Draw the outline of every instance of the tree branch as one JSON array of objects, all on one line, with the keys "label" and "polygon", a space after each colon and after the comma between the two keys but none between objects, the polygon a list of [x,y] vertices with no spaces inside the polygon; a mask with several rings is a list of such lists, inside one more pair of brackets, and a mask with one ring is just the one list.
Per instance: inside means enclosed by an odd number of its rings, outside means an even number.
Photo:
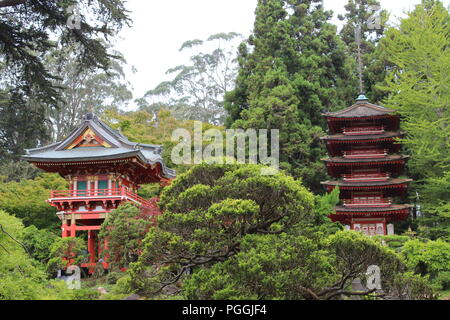
[{"label": "tree branch", "polygon": [[23,4],[28,0],[0,0],[0,8],[14,6],[22,4]]}]

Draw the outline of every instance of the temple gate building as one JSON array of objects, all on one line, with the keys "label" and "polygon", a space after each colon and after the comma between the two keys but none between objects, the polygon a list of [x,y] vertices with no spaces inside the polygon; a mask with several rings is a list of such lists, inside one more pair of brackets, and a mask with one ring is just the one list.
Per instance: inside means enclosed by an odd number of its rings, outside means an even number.
[{"label": "temple gate building", "polygon": [[107,248],[107,243],[102,243],[98,238],[98,232],[103,222],[110,211],[117,208],[122,202],[133,202],[139,206],[143,214],[154,215],[159,213],[154,202],[142,198],[136,194],[140,184],[159,182],[164,185],[176,176],[174,170],[167,168],[162,159],[160,146],[131,142],[119,132],[109,127],[92,113],[88,113],[78,128],[73,131],[65,140],[43,147],[26,150],[26,155],[22,158],[47,172],[58,173],[69,182],[69,190],[53,190],[47,202],[58,210],[57,214],[61,222],[62,237],[76,237],[81,232],[87,232],[89,262],[83,263],[82,267],[93,267],[100,261],[106,269],[109,263],[100,259],[101,251]]},{"label": "temple gate building", "polygon": [[413,180],[401,177],[405,167],[408,156],[400,154],[401,145],[395,139],[403,137],[405,133],[399,130],[400,118],[393,110],[369,103],[365,95],[360,95],[355,104],[345,109],[335,112],[328,112],[324,114],[327,120],[328,131],[329,135],[321,138],[325,141],[329,157],[325,159],[328,175],[336,179],[322,182],[328,192],[332,191],[335,187],[339,186],[341,204],[335,207],[335,212],[329,215],[330,220],[342,222],[348,229],[356,230],[368,235],[380,235],[393,234],[394,230],[392,222],[405,219],[409,216],[411,205],[397,203],[406,194],[408,183]]}]

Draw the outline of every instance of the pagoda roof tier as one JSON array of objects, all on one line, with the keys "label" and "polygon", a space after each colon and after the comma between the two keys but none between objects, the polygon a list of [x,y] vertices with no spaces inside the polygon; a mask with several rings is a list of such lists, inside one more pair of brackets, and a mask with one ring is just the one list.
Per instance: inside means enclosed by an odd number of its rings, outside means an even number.
[{"label": "pagoda roof tier", "polygon": [[[393,221],[403,220],[407,218],[410,213],[411,205],[394,205],[390,208],[377,208],[380,210],[373,211],[369,211],[368,212],[369,208],[365,209],[359,208],[352,211],[337,211],[327,216],[334,222],[341,222],[345,224],[350,224],[353,219],[364,218],[385,218],[387,223]],[[340,205],[334,209],[340,210]]]},{"label": "pagoda roof tier", "polygon": [[340,180],[326,181],[320,182],[329,189],[334,187],[338,185],[340,189],[345,190],[356,190],[379,189],[405,188],[406,188],[408,183],[412,181],[412,179],[391,178],[385,181],[362,181],[352,182]]},{"label": "pagoda roof tier", "polygon": [[381,134],[356,135],[350,135],[338,134],[326,136],[319,138],[328,142],[341,143],[348,143],[371,142],[377,142],[389,140],[393,140],[396,138],[404,136],[406,132],[400,131],[387,131]]},{"label": "pagoda roof tier", "polygon": [[382,158],[357,158],[359,159],[351,158],[340,157],[322,158],[321,160],[326,162],[328,166],[329,165],[346,165],[358,163],[365,164],[372,164],[376,165],[385,164],[404,163],[410,156],[406,155],[390,154]]},{"label": "pagoda roof tier", "polygon": [[392,204],[391,206],[387,207],[367,207],[351,208],[343,206],[337,206],[334,208],[337,214],[341,212],[345,213],[360,214],[371,213],[375,214],[380,213],[384,214],[385,213],[394,212],[394,213],[401,210],[408,209],[412,208],[414,206],[407,204]]},{"label": "pagoda roof tier", "polygon": [[390,109],[377,105],[368,102],[366,98],[364,99],[358,99],[356,103],[351,106],[341,110],[334,112],[329,112],[322,114],[328,118],[369,118],[378,117],[376,118],[384,117],[388,117],[394,115],[395,110]]},{"label": "pagoda roof tier", "polygon": [[[26,154],[22,158],[27,161],[35,164],[40,167],[53,166],[59,166],[90,164],[103,164],[127,161],[128,162],[140,163],[144,169],[153,169],[159,163],[161,178],[170,179],[175,177],[175,171],[167,167],[164,163],[161,155],[162,151],[162,147],[158,145],[146,144],[138,143],[130,141],[118,131],[113,129],[108,126],[96,116],[92,114],[87,114],[79,127],[74,130],[63,140],[43,147],[26,150]],[[148,174],[152,174],[149,170]]]}]

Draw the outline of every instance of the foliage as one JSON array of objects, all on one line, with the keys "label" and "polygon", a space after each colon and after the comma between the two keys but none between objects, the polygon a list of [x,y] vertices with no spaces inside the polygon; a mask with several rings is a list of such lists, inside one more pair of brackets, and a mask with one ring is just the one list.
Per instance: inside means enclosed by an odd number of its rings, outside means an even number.
[{"label": "foliage", "polygon": [[27,250],[20,244],[24,241],[21,237],[25,231],[21,220],[11,215],[0,209],[0,280],[0,300],[17,300],[52,299],[72,299],[72,294],[67,288],[65,283],[58,281],[49,281],[46,276],[43,266],[38,263],[27,255]]},{"label": "foliage", "polygon": [[47,264],[47,271],[50,273],[54,273],[59,270],[65,268],[69,263],[72,265],[78,265],[87,260],[88,254],[86,250],[86,242],[81,238],[68,237],[64,238],[57,238],[50,248],[50,258]]},{"label": "foliage", "polygon": [[427,277],[422,277],[418,275],[411,272],[406,272],[397,275],[394,277],[394,281],[389,285],[389,289],[391,293],[396,299],[405,300],[430,300],[436,298],[435,294],[433,290],[429,285]]},{"label": "foliage", "polygon": [[92,289],[88,288],[80,288],[82,289],[73,290],[73,295],[71,300],[95,300],[99,298],[100,296],[100,292],[97,290]]},{"label": "foliage", "polygon": [[334,211],[334,208],[340,201],[339,195],[340,193],[339,187],[335,187],[332,191],[321,196],[317,196],[317,203],[315,211],[317,213],[318,219],[317,224],[321,224],[326,223],[330,221],[328,215]]},{"label": "foliage", "polygon": [[6,183],[0,182],[0,208],[22,219],[25,226],[34,225],[40,229],[48,228],[49,229],[56,229],[59,225],[59,221],[56,215],[56,209],[50,206],[46,201],[49,198],[51,190],[64,190],[68,189],[66,181],[57,174],[41,173],[35,180],[22,180],[18,182],[14,181]]},{"label": "foliage", "polygon": [[378,240],[381,243],[388,246],[388,247],[393,249],[397,251],[395,252],[400,252],[403,245],[411,239],[409,236],[399,235],[386,235],[384,236],[374,236],[373,238]]},{"label": "foliage", "polygon": [[426,214],[418,219],[419,223],[419,232],[426,237],[433,239],[443,239],[450,242],[450,171],[446,171],[441,177],[428,177],[423,180],[424,182],[423,186],[417,187],[421,192],[421,199],[423,202],[423,210]]},{"label": "foliage", "polygon": [[406,265],[413,271],[422,275],[429,274],[431,278],[435,277],[440,272],[450,272],[450,244],[440,239],[433,241],[422,241],[418,239],[407,241],[402,248],[402,253],[406,259]]},{"label": "foliage", "polygon": [[99,234],[100,238],[108,240],[108,249],[102,253],[108,255],[112,270],[116,270],[124,267],[128,267],[129,263],[136,261],[139,254],[142,250],[142,241],[147,231],[152,224],[150,217],[143,216],[139,208],[133,204],[129,203],[125,203],[109,213],[102,226]]},{"label": "foliage", "polygon": [[342,86],[347,86],[345,79],[350,77],[348,59],[345,53],[345,44],[336,36],[336,27],[328,22],[331,17],[331,12],[325,11],[320,0],[260,0],[257,5],[253,34],[239,48],[239,71],[236,81],[236,88],[225,95],[225,107],[230,115],[226,125],[234,128],[273,129],[280,129],[280,166],[296,177],[301,177],[306,186],[316,192],[324,192],[319,182],[325,178],[325,171],[320,159],[326,153],[319,138],[325,134],[322,129],[325,124],[321,113],[326,110],[343,108],[352,102],[356,93],[350,93],[349,97],[344,96],[350,90],[342,90]]},{"label": "foliage", "polygon": [[[113,0],[80,1],[72,0],[61,1],[39,0],[17,0],[15,1],[2,1],[0,8],[0,69],[2,73],[0,85],[0,159],[17,159],[23,153],[23,149],[42,145],[49,138],[47,130],[48,126],[46,115],[47,110],[58,107],[58,102],[61,98],[54,80],[60,79],[60,73],[48,69],[44,64],[45,54],[56,48],[68,46],[74,43],[79,44],[79,48],[74,54],[80,70],[95,69],[99,68],[107,70],[115,56],[109,52],[106,45],[114,34],[130,22],[122,0]],[[68,28],[79,10],[80,28]],[[76,6],[77,11],[71,10]]]},{"label": "foliage", "polygon": [[[156,117],[152,114],[145,111],[141,111],[121,113],[111,110],[107,111],[104,118],[112,127],[119,130],[129,139],[136,142],[162,145],[163,149],[162,154],[164,162],[170,168],[176,169],[177,173],[181,173],[189,169],[190,165],[177,165],[172,162],[171,155],[173,147],[179,143],[179,141],[172,141],[172,134],[175,129],[185,129],[191,137],[194,137],[194,120],[178,120],[171,116],[170,111],[163,109],[157,113]],[[223,131],[223,127],[215,126],[208,123],[202,123],[202,134],[209,129],[215,129]],[[194,146],[192,143],[191,148],[191,154],[194,154]],[[209,142],[204,142],[203,146],[205,149]],[[151,188],[150,186],[143,189]]]},{"label": "foliage", "polygon": [[45,66],[54,73],[65,74],[63,79],[54,81],[62,100],[57,104],[57,108],[49,109],[47,113],[47,117],[53,125],[49,127],[52,142],[59,141],[66,137],[79,123],[79,122],[87,112],[93,112],[101,115],[106,109],[118,109],[125,107],[132,97],[132,93],[129,89],[129,83],[124,80],[125,75],[122,67],[126,62],[121,53],[114,52],[116,59],[110,62],[109,70],[95,69],[80,70],[76,60],[76,53],[80,48],[79,43],[74,45],[58,48],[48,54],[45,60]]},{"label": "foliage", "polygon": [[[27,148],[33,148],[45,142],[48,138],[47,125],[45,115],[45,105],[36,103],[29,101],[18,93],[3,89],[0,81],[0,161],[17,161]],[[0,64],[0,69],[3,78],[3,71]]]},{"label": "foliage", "polygon": [[33,225],[31,225],[23,229],[21,236],[22,242],[27,249],[30,256],[31,257],[36,260],[43,264],[46,264],[50,258],[50,249],[54,242],[58,236],[53,232],[43,229],[40,230]]},{"label": "foliage", "polygon": [[411,155],[411,159],[408,163],[410,173],[415,180],[412,190],[419,192],[424,218],[419,220],[421,234],[434,239],[439,237],[448,239],[450,235],[450,227],[448,218],[450,181],[449,167],[450,161],[450,132],[448,128],[450,117],[450,92],[449,88],[450,80],[450,57],[448,45],[449,41],[449,13],[440,1],[427,0],[416,6],[400,24],[398,28],[387,29],[386,36],[380,43],[380,50],[385,51],[394,67],[388,74],[386,78],[387,85],[384,87],[390,94],[386,100],[385,105],[398,111],[403,118],[402,125],[403,129],[407,131],[407,136],[401,141]]},{"label": "foliage", "polygon": [[33,165],[25,161],[6,161],[0,165],[0,183],[5,182],[15,181],[19,182],[20,180],[27,179],[35,179],[42,171]]},{"label": "foliage", "polygon": [[[354,292],[350,287],[353,280],[360,278],[365,279],[365,273],[368,266],[375,264],[381,268],[382,287],[388,289],[395,284],[400,289],[407,291],[409,285],[398,276],[402,275],[402,263],[398,256],[389,249],[380,245],[369,238],[355,232],[342,231],[325,238],[310,238],[285,234],[277,235],[248,235],[243,239],[240,252],[225,262],[216,264],[210,268],[202,268],[195,272],[183,285],[185,298],[190,299],[341,299],[346,296],[357,295],[370,295],[373,291]],[[423,290],[429,290],[426,285],[421,290],[409,291],[409,299],[420,298]],[[417,276],[413,279],[423,280]]]},{"label": "foliage", "polygon": [[[180,65],[167,70],[166,74],[173,76],[172,81],[165,81],[157,85],[154,89],[147,91],[145,95],[137,101],[141,109],[155,114],[162,108],[170,110],[172,115],[178,119],[197,120],[214,124],[222,124],[226,115],[223,106],[223,95],[232,88],[236,73],[235,49],[233,42],[240,38],[239,34],[232,32],[211,35],[206,41],[197,39],[184,42],[179,51],[183,52],[187,50],[193,52],[190,58],[191,65]],[[212,51],[205,51],[205,49],[214,46]]]},{"label": "foliage", "polygon": [[[346,13],[343,15],[338,15],[338,19],[345,22],[340,32],[340,38],[345,42],[347,52],[353,60],[352,62],[354,73],[357,71],[358,59],[358,47],[355,32],[358,27],[360,28],[360,36],[361,40],[360,44],[363,82],[363,91],[370,101],[377,102],[386,96],[386,92],[380,89],[377,85],[384,84],[384,79],[386,75],[386,71],[390,66],[385,56],[381,50],[375,50],[379,42],[385,31],[388,18],[388,12],[384,9],[379,11],[372,9],[380,8],[380,2],[376,0],[349,0],[345,6]],[[369,23],[373,18],[378,16],[380,24],[371,29]],[[350,81],[350,87],[356,88],[356,74],[354,74]]]},{"label": "foliage", "polygon": [[153,183],[149,184],[142,184],[138,190],[138,195],[142,197],[147,199],[156,197],[160,194],[161,190],[161,186],[157,183]]},{"label": "foliage", "polygon": [[185,270],[196,266],[209,265],[226,260],[238,252],[243,238],[246,234],[280,233],[293,224],[310,220],[312,215],[313,197],[299,182],[281,172],[270,176],[260,175],[261,165],[210,165],[202,164],[195,166],[186,173],[178,176],[171,185],[165,188],[162,194],[160,204],[164,214],[158,218],[158,228],[151,228],[144,239],[144,250],[137,263],[131,266],[132,287],[148,293],[158,291],[167,285],[175,283],[183,274]]},{"label": "foliage", "polygon": [[444,272],[439,272],[435,278],[433,280],[433,284],[432,282],[433,287],[437,290],[450,290],[450,271],[442,271]]}]

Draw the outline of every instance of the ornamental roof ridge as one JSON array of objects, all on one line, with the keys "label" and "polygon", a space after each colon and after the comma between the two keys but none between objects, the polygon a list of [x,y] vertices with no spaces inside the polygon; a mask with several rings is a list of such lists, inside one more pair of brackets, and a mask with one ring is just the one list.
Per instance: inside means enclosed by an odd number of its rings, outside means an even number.
[{"label": "ornamental roof ridge", "polygon": [[[157,163],[161,165],[163,173],[166,178],[171,178],[175,177],[176,172],[166,166],[161,156],[162,146],[129,141],[121,132],[112,128],[100,119],[94,114],[90,112],[84,116],[77,127],[71,131],[67,137],[60,141],[41,147],[26,150],[26,154],[21,159],[32,162],[46,162],[53,163],[65,161],[103,161],[111,159],[121,159],[132,156],[140,159],[143,163],[153,165]],[[92,134],[85,131],[92,130],[99,140],[102,146],[74,147],[79,139],[84,137],[85,134]]]},{"label": "ornamental roof ridge", "polygon": [[382,158],[362,158],[356,159],[346,158],[342,156],[336,157],[331,157],[321,158],[320,160],[327,162],[340,162],[344,163],[346,162],[350,163],[359,162],[383,162],[396,161],[405,159],[405,160],[410,158],[410,156],[405,154],[388,154],[386,157]]},{"label": "ornamental roof ridge", "polygon": [[345,135],[341,133],[320,137],[321,140],[341,140],[345,141],[356,140],[373,140],[385,138],[391,138],[405,135],[406,133],[407,132],[401,130],[397,130],[395,131],[386,131],[383,133],[372,134],[358,135]]},{"label": "ornamental roof ridge", "polygon": [[363,181],[353,182],[343,181],[342,179],[338,180],[328,180],[320,182],[321,184],[326,185],[337,185],[343,187],[349,187],[368,186],[372,187],[394,185],[402,184],[412,182],[413,180],[414,179],[404,178],[391,178],[385,181]]},{"label": "ornamental roof ridge", "polygon": [[337,117],[341,118],[350,117],[366,117],[384,115],[389,115],[395,112],[395,110],[391,109],[378,105],[372,104],[366,99],[360,99],[351,106],[338,111],[322,113],[323,116],[328,117]]}]

